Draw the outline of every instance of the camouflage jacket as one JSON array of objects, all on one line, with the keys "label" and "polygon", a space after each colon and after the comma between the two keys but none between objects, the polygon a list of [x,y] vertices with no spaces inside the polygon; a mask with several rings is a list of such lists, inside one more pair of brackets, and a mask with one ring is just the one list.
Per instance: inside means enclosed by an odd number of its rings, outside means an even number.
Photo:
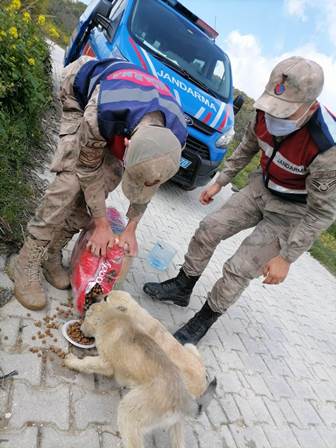
[{"label": "camouflage jacket", "polygon": [[[317,155],[308,168],[306,178],[307,204],[300,204],[282,199],[273,195],[271,208],[275,213],[279,213],[292,215],[296,215],[301,218],[296,226],[291,232],[288,241],[282,247],[280,255],[290,262],[294,261],[303,253],[310,248],[322,231],[327,229],[334,221],[336,216],[336,145],[328,150]],[[254,116],[249,125],[240,144],[229,158],[225,160],[225,165],[223,170],[216,179],[217,183],[223,186],[229,183],[251,160],[260,150],[257,138],[254,131],[256,115]]]}]

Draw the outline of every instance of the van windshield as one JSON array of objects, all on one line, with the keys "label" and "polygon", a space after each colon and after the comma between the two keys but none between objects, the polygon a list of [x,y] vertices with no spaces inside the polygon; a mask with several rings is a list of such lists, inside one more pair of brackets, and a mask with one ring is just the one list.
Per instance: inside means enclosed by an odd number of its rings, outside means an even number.
[{"label": "van windshield", "polygon": [[157,0],[149,0],[143,1],[137,0],[130,23],[130,30],[132,34],[140,44],[182,75],[192,80],[202,88],[220,99],[226,100],[230,97],[231,81],[231,75],[229,61],[224,52],[212,41],[188,21],[174,12],[171,8]]}]

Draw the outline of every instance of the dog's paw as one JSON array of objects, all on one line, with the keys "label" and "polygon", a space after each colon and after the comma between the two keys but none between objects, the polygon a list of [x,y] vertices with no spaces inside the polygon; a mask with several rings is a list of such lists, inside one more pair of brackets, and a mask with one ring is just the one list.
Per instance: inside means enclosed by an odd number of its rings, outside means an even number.
[{"label": "dog's paw", "polygon": [[74,354],[70,353],[69,354],[68,353],[64,359],[64,365],[69,368],[72,369],[76,370],[76,365],[79,359],[74,355]]}]

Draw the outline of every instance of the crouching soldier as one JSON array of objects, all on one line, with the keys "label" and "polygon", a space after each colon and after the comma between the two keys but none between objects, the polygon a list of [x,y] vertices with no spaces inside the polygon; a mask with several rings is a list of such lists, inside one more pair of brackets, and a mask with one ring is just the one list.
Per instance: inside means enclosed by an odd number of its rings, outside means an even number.
[{"label": "crouching soldier", "polygon": [[182,343],[197,343],[214,323],[240,296],[251,280],[263,274],[265,284],[279,284],[285,280],[291,264],[310,247],[323,230],[327,229],[335,220],[336,206],[336,118],[316,100],[323,88],[323,70],[316,62],[299,57],[291,57],[279,63],[273,70],[264,92],[254,105],[256,111],[242,141],[232,155],[226,160],[224,170],[220,173],[215,182],[203,191],[200,198],[201,204],[206,204],[247,165],[255,154],[260,151],[260,168],[250,176],[248,186],[232,196],[225,204],[205,218],[190,241],[184,264],[177,277],[161,283],[146,283],[143,290],[154,299],[161,301],[172,301],[179,306],[187,306],[194,286],[204,270],[219,243],[244,229],[254,227],[253,231],[242,243],[235,253],[223,266],[223,276],[215,283],[202,309],[174,335]]},{"label": "crouching soldier", "polygon": [[[62,265],[62,249],[76,232],[83,228],[93,219],[95,229],[87,245],[94,255],[105,255],[107,249],[116,241],[133,256],[137,253],[136,228],[149,202],[161,184],[171,178],[178,170],[182,146],[185,142],[187,133],[184,117],[180,107],[166,85],[140,68],[128,62],[115,59],[95,60],[85,55],[65,68],[61,90],[63,109],[58,148],[51,169],[57,175],[50,185],[40,206],[28,226],[26,240],[18,256],[12,261],[10,269],[15,285],[15,296],[23,306],[36,311],[46,305],[46,296],[41,283],[41,267],[50,284],[59,289],[67,289],[70,284],[69,274]],[[108,193],[114,190],[122,179],[123,192],[130,202],[127,214],[128,223],[123,234],[116,240],[107,220],[105,202]]]}]

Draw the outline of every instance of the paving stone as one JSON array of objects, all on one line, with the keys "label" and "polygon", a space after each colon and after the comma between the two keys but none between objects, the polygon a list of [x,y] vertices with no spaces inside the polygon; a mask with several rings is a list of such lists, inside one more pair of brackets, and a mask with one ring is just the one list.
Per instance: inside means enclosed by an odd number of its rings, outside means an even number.
[{"label": "paving stone", "polygon": [[282,412],[286,422],[290,425],[294,425],[298,428],[302,428],[302,424],[296,413],[292,407],[290,405],[286,399],[283,399],[278,402],[278,406],[279,406]]},{"label": "paving stone", "polygon": [[1,308],[1,317],[4,318],[13,316],[22,317],[26,317],[27,313],[31,313],[32,317],[36,319],[40,319],[44,317],[46,314],[46,310],[35,311],[31,311],[22,306],[17,300],[16,300],[14,296],[7,304],[2,307]]},{"label": "paving stone", "polygon": [[72,432],[70,433],[54,429],[55,428],[43,428],[42,431],[40,448],[81,448],[85,447],[96,448],[100,448],[99,438],[98,433],[96,429],[88,429],[84,431],[80,432]]},{"label": "paving stone", "polygon": [[272,428],[264,424],[263,429],[268,440],[272,448],[306,448],[304,447],[300,446],[295,436],[290,428]]},{"label": "paving stone", "polygon": [[272,395],[263,378],[261,375],[244,375],[245,378],[247,382],[255,393],[257,395],[265,396],[271,399]]},{"label": "paving stone", "polygon": [[298,440],[302,448],[327,448],[327,445],[319,434],[316,430],[315,428],[310,427],[309,429],[305,429],[293,428],[293,432]]},{"label": "paving stone", "polygon": [[221,376],[219,383],[218,381],[217,390],[217,395],[220,396],[220,397],[229,392],[235,393],[239,393],[242,391],[243,387],[240,381],[236,372],[233,371],[229,373],[222,373]]},{"label": "paving stone", "polygon": [[267,386],[273,395],[275,399],[285,398],[289,398],[294,396],[294,394],[285,380],[285,379],[279,376],[276,377],[272,376],[265,375],[263,378]]},{"label": "paving stone", "polygon": [[223,448],[223,437],[221,433],[211,430],[213,431],[205,431],[201,426],[195,425],[195,430],[196,432],[199,445],[200,448],[207,448],[211,446],[211,448]]},{"label": "paving stone", "polygon": [[225,351],[213,349],[213,353],[217,362],[222,369],[222,371],[237,370],[243,370],[246,368],[245,367],[237,352],[230,350],[232,351],[223,350]]},{"label": "paving stone", "polygon": [[20,324],[20,318],[16,318],[12,317],[11,319],[7,318],[0,320],[0,329],[1,327],[0,335],[1,347],[5,349],[9,349],[15,346],[18,335],[19,328]]},{"label": "paving stone", "polygon": [[[270,400],[264,396],[263,401],[269,413],[273,420],[275,425],[271,426],[279,428],[284,428],[288,427],[288,423],[300,425],[300,423],[297,418],[293,412],[292,408],[289,408],[290,414],[286,411],[286,406],[282,405],[282,401],[278,401]],[[290,406],[286,403],[287,408]],[[283,407],[284,411],[281,411]]]},{"label": "paving stone", "polygon": [[103,425],[108,425],[114,432],[117,427],[117,410],[120,399],[119,393],[118,391],[104,392],[100,392],[87,390],[76,387],[74,387],[72,391],[72,407],[74,411],[75,424],[77,428],[81,430],[86,428],[92,422]]},{"label": "paving stone", "polygon": [[272,426],[274,425],[273,420],[271,415],[267,407],[266,406],[263,398],[256,396],[252,393],[248,393],[247,396],[245,401],[246,401],[252,410],[255,417],[254,418],[254,423],[258,425],[262,423],[266,423]]},{"label": "paving stone", "polygon": [[37,437],[38,430],[37,427],[26,427],[19,431],[10,431],[2,430],[0,436],[0,440],[3,441],[2,448],[38,448]]},{"label": "paving stone", "polygon": [[[101,438],[102,436],[102,447],[100,448],[121,448],[121,439],[115,435],[116,433],[107,432],[103,432]],[[152,447],[147,447],[150,448]]]},{"label": "paving stone", "polygon": [[315,392],[313,390],[309,381],[305,380],[300,380],[293,378],[286,378],[286,381],[290,387],[294,392],[296,396],[296,398],[300,399],[313,400],[317,400],[317,396]]},{"label": "paving stone", "polygon": [[[312,402],[311,404],[312,406],[323,421],[326,425],[330,427],[334,427],[336,432],[336,403],[326,403]],[[336,436],[335,438],[335,443],[336,441]],[[336,442],[335,444],[335,448],[336,448]]]},{"label": "paving stone", "polygon": [[22,383],[16,382],[13,395],[12,415],[9,421],[9,427],[14,428],[20,428],[28,422],[36,422],[53,423],[59,428],[64,430],[69,428],[69,390],[68,386],[62,385],[55,388],[46,388],[30,387]]},{"label": "paving stone", "polygon": [[313,382],[312,381],[311,386],[316,394],[320,401],[325,401],[336,402],[336,390],[335,383],[333,382]]},{"label": "paving stone", "polygon": [[279,375],[284,376],[293,377],[293,373],[292,372],[287,364],[286,360],[282,358],[273,358],[272,356],[262,355],[261,355],[263,359],[264,362],[268,368],[272,375]]},{"label": "paving stone", "polygon": [[310,426],[321,425],[322,421],[318,414],[310,402],[297,399],[289,399],[288,402],[291,406],[299,419],[302,423],[304,427]]},{"label": "paving stone", "polygon": [[221,397],[219,401],[220,401],[221,406],[229,422],[243,422],[243,417],[238,407],[234,398],[231,394],[225,394],[225,395]]},{"label": "paving stone", "polygon": [[316,428],[316,430],[319,435],[323,440],[325,444],[326,444],[328,448],[336,448],[336,428],[331,429],[327,429],[323,427],[324,428]]},{"label": "paving stone", "polygon": [[206,412],[210,421],[215,427],[219,427],[224,424],[228,423],[228,420],[224,413],[222,408],[219,402],[215,399],[213,399],[208,407]]},{"label": "paving stone", "polygon": [[42,363],[41,358],[38,358],[37,355],[30,352],[18,353],[9,353],[2,351],[0,354],[0,365],[7,372],[18,370],[18,375],[14,377],[16,382],[18,380],[24,380],[32,385],[36,385],[40,384],[41,379],[41,375]]},{"label": "paving stone", "polygon": [[4,271],[0,269],[0,284],[2,288],[7,289],[13,290],[14,286],[13,282],[11,280],[8,275]]},{"label": "paving stone", "polygon": [[6,426],[7,422],[5,415],[8,411],[9,401],[10,383],[7,381],[0,389],[0,427]]},{"label": "paving stone", "polygon": [[272,448],[268,441],[264,432],[263,432],[262,428],[258,427],[253,427],[243,428],[234,424],[230,424],[229,426],[232,433],[234,439],[238,447],[257,448]]},{"label": "paving stone", "polygon": [[270,373],[269,369],[268,368],[264,362],[262,356],[257,354],[251,355],[241,352],[237,352],[238,355],[242,361],[245,367],[245,373],[252,376],[258,373],[261,374]]},{"label": "paving stone", "polygon": [[[55,355],[53,353],[49,353],[48,359],[45,368],[45,385],[48,386],[54,387],[60,384],[66,383],[76,385],[89,390],[94,390],[95,386],[95,379],[93,374],[85,374],[77,372],[62,366],[63,360],[59,358]],[[53,358],[51,361],[51,357]]]}]

